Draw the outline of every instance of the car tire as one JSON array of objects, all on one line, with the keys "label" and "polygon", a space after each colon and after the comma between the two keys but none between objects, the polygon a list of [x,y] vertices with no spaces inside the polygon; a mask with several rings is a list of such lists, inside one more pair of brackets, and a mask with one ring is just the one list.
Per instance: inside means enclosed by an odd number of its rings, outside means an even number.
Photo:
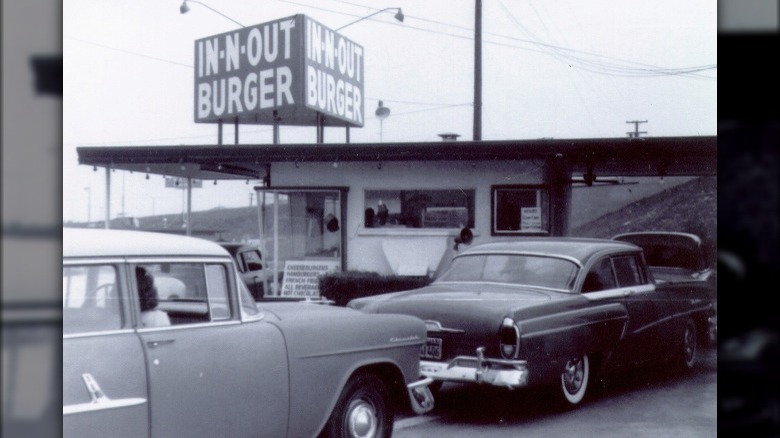
[{"label": "car tire", "polygon": [[686,322],[682,333],[681,346],[678,355],[677,363],[682,370],[689,370],[693,368],[697,360],[697,328],[693,318],[689,318]]},{"label": "car tire", "polygon": [[579,404],[584,399],[588,386],[590,378],[590,365],[587,353],[579,356],[573,357],[566,361],[565,365],[560,377],[560,383],[561,399],[567,406],[572,407]]},{"label": "car tire", "polygon": [[337,438],[391,438],[393,430],[394,411],[391,403],[390,394],[384,382],[374,374],[366,373],[361,373],[350,378],[345,386],[327,423],[320,437]]}]

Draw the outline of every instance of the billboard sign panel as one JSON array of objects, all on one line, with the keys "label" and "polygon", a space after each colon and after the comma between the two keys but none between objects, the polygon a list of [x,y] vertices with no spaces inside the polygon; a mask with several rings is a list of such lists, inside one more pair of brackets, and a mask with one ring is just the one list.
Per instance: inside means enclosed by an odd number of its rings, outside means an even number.
[{"label": "billboard sign panel", "polygon": [[299,14],[294,16],[275,20],[196,40],[195,44],[194,119],[196,123],[238,122],[244,124],[272,124],[276,122],[282,125],[316,126],[320,114],[326,126],[364,126],[364,54],[361,46],[306,16]]}]

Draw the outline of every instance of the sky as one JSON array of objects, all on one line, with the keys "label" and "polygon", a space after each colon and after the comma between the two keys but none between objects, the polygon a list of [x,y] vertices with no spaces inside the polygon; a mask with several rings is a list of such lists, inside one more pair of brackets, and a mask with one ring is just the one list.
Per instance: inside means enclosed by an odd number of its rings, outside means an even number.
[{"label": "sky", "polygon": [[[190,12],[181,15],[178,0],[78,0],[63,3],[63,221],[102,220],[105,215],[106,171],[78,164],[77,146],[217,145],[217,125],[194,123],[194,40],[248,26],[302,13],[333,30],[386,8],[401,8],[405,17],[402,24],[393,18],[395,10],[381,12],[339,31],[363,47],[365,64],[365,126],[350,130],[351,143],[440,141],[439,133],[457,133],[461,140],[472,140],[474,85],[474,0],[395,0],[391,2],[323,0],[233,0],[189,2]],[[494,0],[482,2],[482,140],[625,137],[635,126],[628,121],[647,121],[638,127],[652,137],[717,135],[717,3],[710,0],[648,0],[628,2],[617,0],[539,0],[525,1]],[[183,191],[164,187],[163,177],[118,171],[111,174],[111,217],[182,213]],[[208,183],[193,192],[193,210],[251,205],[254,181]],[[248,125],[239,128],[240,144],[271,144],[271,126]],[[280,127],[280,143],[316,143],[315,127]],[[343,128],[325,128],[325,143],[344,143],[346,134]],[[391,114],[381,122],[373,115],[380,99]],[[233,127],[224,127],[225,146],[233,142]]]}]

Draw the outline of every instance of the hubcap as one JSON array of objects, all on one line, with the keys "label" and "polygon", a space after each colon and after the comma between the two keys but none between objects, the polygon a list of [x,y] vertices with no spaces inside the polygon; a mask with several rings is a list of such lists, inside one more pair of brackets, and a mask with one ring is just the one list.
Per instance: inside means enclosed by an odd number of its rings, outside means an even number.
[{"label": "hubcap", "polygon": [[684,357],[686,362],[689,366],[692,364],[695,353],[696,343],[694,330],[689,326],[687,326],[684,335]]},{"label": "hubcap", "polygon": [[357,438],[366,438],[375,437],[377,430],[377,422],[376,413],[372,405],[362,400],[356,400],[351,404],[347,418],[350,437]]},{"label": "hubcap", "polygon": [[563,376],[563,381],[566,389],[569,393],[573,394],[577,392],[583,383],[583,377],[584,373],[582,361],[578,359],[567,362]]}]

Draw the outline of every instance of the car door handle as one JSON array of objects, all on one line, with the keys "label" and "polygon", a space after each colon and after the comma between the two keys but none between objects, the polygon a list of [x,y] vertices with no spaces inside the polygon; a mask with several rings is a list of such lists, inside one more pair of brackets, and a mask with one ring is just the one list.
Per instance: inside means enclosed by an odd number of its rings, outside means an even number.
[{"label": "car door handle", "polygon": [[151,348],[155,348],[161,346],[161,345],[170,344],[174,342],[176,340],[172,339],[166,339],[168,340],[163,340],[147,341],[147,345]]}]

